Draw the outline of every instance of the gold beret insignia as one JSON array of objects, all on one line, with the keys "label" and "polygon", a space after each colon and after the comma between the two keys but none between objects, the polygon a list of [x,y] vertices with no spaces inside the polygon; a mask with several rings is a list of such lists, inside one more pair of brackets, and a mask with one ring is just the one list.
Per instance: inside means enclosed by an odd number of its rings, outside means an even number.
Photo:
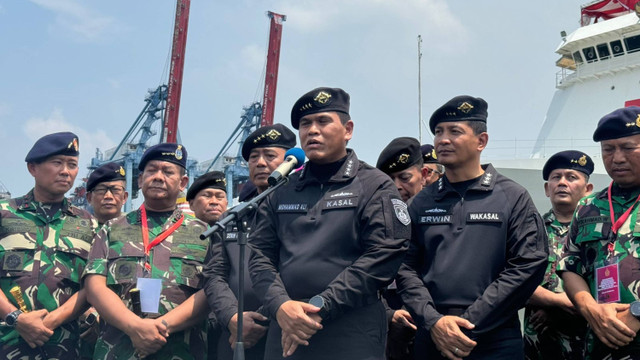
[{"label": "gold beret insignia", "polygon": [[278,139],[281,135],[281,133],[274,129],[272,129],[265,135],[268,137],[272,140],[274,141]]},{"label": "gold beret insignia", "polygon": [[640,115],[639,113],[637,119],[636,117],[635,125],[638,127],[640,127]]},{"label": "gold beret insignia", "polygon": [[174,155],[177,160],[181,160],[183,156],[181,148],[182,148],[182,145],[178,145]]},{"label": "gold beret insignia", "polygon": [[314,101],[315,101],[320,104],[326,104],[329,99],[331,98],[331,94],[328,93],[324,91],[320,91],[314,99]]},{"label": "gold beret insignia", "polygon": [[79,145],[78,147],[78,142],[77,138],[75,138],[68,144],[67,148],[70,149],[72,146],[76,152],[77,150],[78,152]]},{"label": "gold beret insignia", "polygon": [[585,166],[587,163],[586,155],[584,155],[578,159],[578,164],[581,166]]},{"label": "gold beret insignia", "polygon": [[437,159],[437,155],[436,154],[435,149],[432,149],[431,156],[433,159]]},{"label": "gold beret insignia", "polygon": [[404,153],[400,155],[398,159],[399,162],[404,164],[408,162],[411,155]]},{"label": "gold beret insignia", "polygon": [[462,103],[457,109],[461,111],[466,114],[468,114],[474,107],[466,101]]},{"label": "gold beret insignia", "polygon": [[125,176],[125,171],[123,167],[121,165],[118,171],[117,171],[121,176]]}]

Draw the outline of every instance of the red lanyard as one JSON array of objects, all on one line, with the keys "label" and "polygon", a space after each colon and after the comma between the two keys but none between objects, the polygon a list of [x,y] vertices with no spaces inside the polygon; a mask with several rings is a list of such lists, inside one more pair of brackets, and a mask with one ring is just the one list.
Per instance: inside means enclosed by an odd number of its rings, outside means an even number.
[{"label": "red lanyard", "polygon": [[620,228],[630,215],[631,212],[640,199],[640,194],[632,206],[630,207],[616,220],[615,219],[612,201],[611,189],[612,189],[613,182],[610,183],[608,190],[608,198],[610,210],[610,215],[612,223],[612,227],[611,229],[614,234],[617,234],[618,229]]},{"label": "red lanyard", "polygon": [[144,204],[140,208],[141,213],[142,231],[144,249],[147,260],[145,263],[145,269],[149,272],[151,271],[151,267],[148,261],[149,254],[151,249],[163,241],[179,227],[180,227],[184,220],[184,216],[180,217],[180,219],[174,223],[171,227],[161,233],[157,236],[149,244],[149,235],[146,210]]}]

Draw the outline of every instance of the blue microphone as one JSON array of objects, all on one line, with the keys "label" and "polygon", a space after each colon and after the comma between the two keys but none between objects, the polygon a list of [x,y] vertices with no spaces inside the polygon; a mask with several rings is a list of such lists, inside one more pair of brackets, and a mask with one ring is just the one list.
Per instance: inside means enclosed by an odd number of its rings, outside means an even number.
[{"label": "blue microphone", "polygon": [[285,154],[285,159],[283,163],[277,167],[275,171],[270,175],[268,179],[268,183],[272,186],[277,184],[282,179],[288,176],[294,168],[295,169],[298,165],[303,164],[305,159],[305,155],[304,151],[300,148],[290,148]]}]

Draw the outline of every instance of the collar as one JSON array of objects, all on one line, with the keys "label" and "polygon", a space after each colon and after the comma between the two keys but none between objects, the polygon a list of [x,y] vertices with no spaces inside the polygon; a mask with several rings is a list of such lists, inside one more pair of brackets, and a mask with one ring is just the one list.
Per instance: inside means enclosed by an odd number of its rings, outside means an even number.
[{"label": "collar", "polygon": [[[184,216],[180,208],[176,206],[176,208],[173,212],[165,222],[163,226],[163,230],[172,224],[176,222],[182,217]],[[139,207],[136,211],[136,224],[142,224],[142,217],[140,208]]]},{"label": "collar", "polygon": [[[481,166],[485,173],[473,184],[469,187],[467,191],[493,191],[498,173],[491,164],[486,164]],[[440,200],[450,193],[458,194],[457,192],[453,187],[446,177],[446,170],[445,175],[440,178],[437,183],[437,190],[435,194],[435,199]]]},{"label": "collar", "polygon": [[[329,183],[343,183],[355,178],[358,172],[359,165],[359,161],[355,153],[352,149],[347,149],[347,156],[345,161],[338,171],[329,178]],[[295,190],[299,191],[308,185],[314,183],[320,183],[320,181],[307,169],[308,161],[299,173],[299,180],[296,184]]]},{"label": "collar", "polygon": [[[16,209],[19,211],[36,211],[35,200],[33,190],[32,188],[27,194],[22,197],[16,199]],[[79,216],[82,210],[70,204],[67,198],[63,198],[61,209],[62,213],[69,215],[74,215]]]}]

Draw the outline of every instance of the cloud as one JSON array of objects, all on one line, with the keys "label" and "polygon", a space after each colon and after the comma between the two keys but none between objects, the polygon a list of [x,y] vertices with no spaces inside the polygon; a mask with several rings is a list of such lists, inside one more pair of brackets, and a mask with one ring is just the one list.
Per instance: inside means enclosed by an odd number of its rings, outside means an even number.
[{"label": "cloud", "polygon": [[80,143],[81,154],[80,156],[81,164],[88,164],[91,158],[95,156],[95,151],[97,147],[103,151],[115,146],[117,144],[109,138],[104,130],[93,128],[85,128],[71,124],[65,118],[61,109],[54,109],[49,116],[45,118],[35,117],[28,119],[23,126],[23,130],[26,136],[33,142],[47,134],[64,131],[70,131],[74,133],[78,136]]},{"label": "cloud", "polygon": [[57,26],[70,31],[79,37],[83,40],[88,41],[96,40],[109,30],[115,28],[115,19],[110,17],[100,15],[88,8],[82,3],[76,0],[30,0],[35,4],[55,13],[55,22]]},{"label": "cloud", "polygon": [[[349,37],[349,33],[333,34],[334,31],[344,31],[345,27],[355,29],[365,27],[369,27],[372,22],[378,23],[378,30],[390,34],[402,34],[404,30],[418,31],[415,34],[422,33],[424,37],[431,37],[439,41],[434,45],[445,50],[454,43],[457,49],[468,42],[469,32],[459,18],[450,10],[446,0],[405,0],[399,1],[377,0],[326,0],[321,2],[308,0],[303,1],[283,0],[280,4],[281,13],[288,15],[285,27],[294,29],[290,31],[310,33],[316,36]],[[336,27],[332,24],[342,24]]]}]

